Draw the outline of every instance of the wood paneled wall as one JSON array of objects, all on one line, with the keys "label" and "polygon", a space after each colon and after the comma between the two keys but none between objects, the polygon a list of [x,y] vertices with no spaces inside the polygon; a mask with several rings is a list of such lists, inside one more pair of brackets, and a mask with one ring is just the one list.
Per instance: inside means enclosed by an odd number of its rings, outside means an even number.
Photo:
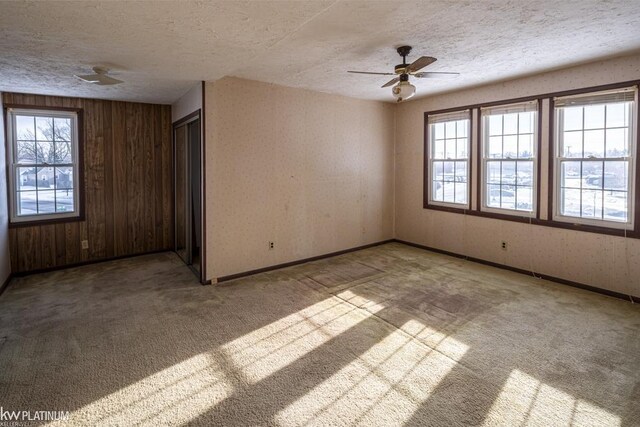
[{"label": "wood paneled wall", "polygon": [[[10,228],[11,269],[15,273],[44,269],[103,259],[169,249],[173,247],[173,214],[171,116],[171,106],[87,99],[4,93],[3,103],[37,106],[82,108],[84,129],[84,177],[85,221]],[[81,240],[88,240],[89,248],[82,250]]]}]

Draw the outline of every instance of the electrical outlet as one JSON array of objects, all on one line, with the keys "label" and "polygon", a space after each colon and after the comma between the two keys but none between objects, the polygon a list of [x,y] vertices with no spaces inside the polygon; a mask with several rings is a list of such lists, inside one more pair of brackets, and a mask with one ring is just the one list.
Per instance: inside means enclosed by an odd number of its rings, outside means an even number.
[{"label": "electrical outlet", "polygon": [[274,242],[270,241],[269,240],[268,245],[269,250],[273,250],[275,246]]},{"label": "electrical outlet", "polygon": [[82,240],[81,242],[81,246],[83,250],[85,250],[89,248],[89,244],[88,240]]},{"label": "electrical outlet", "polygon": [[507,250],[507,243],[506,241],[502,241],[501,243],[501,247],[503,250]]}]

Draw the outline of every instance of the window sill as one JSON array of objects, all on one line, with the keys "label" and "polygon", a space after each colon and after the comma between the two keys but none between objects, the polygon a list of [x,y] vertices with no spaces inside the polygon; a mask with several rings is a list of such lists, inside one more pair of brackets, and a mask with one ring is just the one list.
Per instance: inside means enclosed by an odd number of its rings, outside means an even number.
[{"label": "window sill", "polygon": [[17,222],[9,222],[8,227],[11,228],[16,228],[31,227],[48,225],[65,223],[80,222],[85,221],[84,213],[73,217],[67,217],[46,219],[46,218],[34,220],[25,221]]}]

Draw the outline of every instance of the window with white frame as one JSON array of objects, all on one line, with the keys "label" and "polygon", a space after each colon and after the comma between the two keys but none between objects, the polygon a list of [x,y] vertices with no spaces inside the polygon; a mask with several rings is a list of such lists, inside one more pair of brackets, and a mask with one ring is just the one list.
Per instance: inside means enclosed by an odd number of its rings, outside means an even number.
[{"label": "window with white frame", "polygon": [[7,111],[7,124],[9,140],[8,149],[8,159],[10,194],[10,218],[12,223],[22,223],[32,221],[79,217],[79,196],[78,191],[79,169],[77,112],[10,108]]},{"label": "window with white frame", "polygon": [[633,227],[634,189],[634,177],[636,149],[636,118],[637,87],[555,98],[555,133],[556,137],[554,175],[555,187],[554,220],[628,229]]},{"label": "window with white frame", "polygon": [[470,132],[470,110],[428,116],[428,148],[427,152],[429,173],[428,180],[428,204],[455,207],[464,209],[469,207],[469,178]]},{"label": "window with white frame", "polygon": [[481,109],[482,123],[482,138],[481,145],[483,188],[481,198],[483,211],[530,216],[535,215],[537,155],[537,122],[538,107],[537,100],[528,102],[483,108]]}]

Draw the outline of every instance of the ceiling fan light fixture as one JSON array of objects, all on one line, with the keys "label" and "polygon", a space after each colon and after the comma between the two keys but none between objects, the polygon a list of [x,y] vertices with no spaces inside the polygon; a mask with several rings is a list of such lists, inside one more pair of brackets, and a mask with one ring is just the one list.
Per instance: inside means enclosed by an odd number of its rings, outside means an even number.
[{"label": "ceiling fan light fixture", "polygon": [[392,95],[396,98],[397,102],[401,102],[410,98],[414,96],[416,92],[416,87],[407,81],[400,81],[398,84],[392,87]]}]

